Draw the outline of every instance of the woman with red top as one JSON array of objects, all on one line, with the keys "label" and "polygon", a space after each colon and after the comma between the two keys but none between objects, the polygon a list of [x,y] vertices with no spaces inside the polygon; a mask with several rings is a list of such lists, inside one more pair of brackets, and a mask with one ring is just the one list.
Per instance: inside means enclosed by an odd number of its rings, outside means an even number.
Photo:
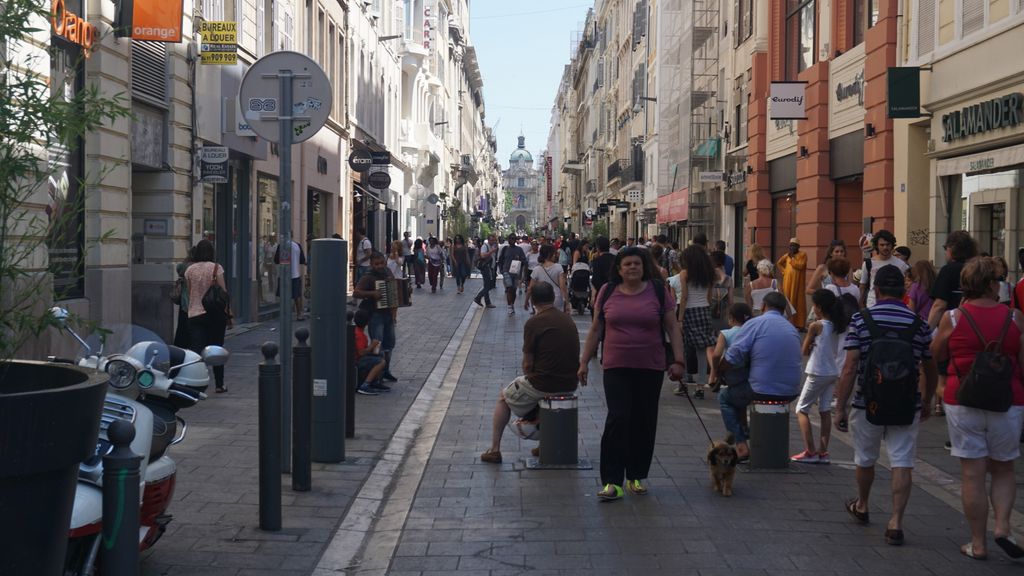
[{"label": "woman with red top", "polygon": [[[938,361],[950,360],[943,398],[951,444],[951,454],[960,459],[962,478],[962,502],[972,540],[960,548],[963,554],[974,559],[985,559],[987,555],[986,525],[990,500],[994,509],[995,523],[994,530],[995,542],[1012,558],[1024,557],[1024,551],[1010,533],[1010,516],[1015,501],[1016,483],[1013,464],[1020,454],[1019,441],[1024,420],[1024,386],[1020,369],[1024,362],[1024,323],[1019,313],[998,302],[999,276],[998,265],[992,257],[973,258],[965,263],[959,280],[963,295],[959,307],[942,315],[931,352]],[[1013,404],[1006,413],[958,405],[957,394],[961,378],[968,373],[978,353],[989,343],[997,342],[1005,329],[1000,351],[1012,361]],[[991,475],[990,487],[986,489],[986,475]]]},{"label": "woman with red top", "polygon": [[[595,356],[599,342],[603,339],[602,367],[604,388],[608,410],[601,445],[601,481],[604,488],[596,494],[601,501],[619,500],[623,495],[622,482],[625,475],[627,489],[635,496],[648,493],[642,482],[647,478],[655,445],[660,392],[666,369],[672,380],[680,380],[684,371],[681,335],[675,315],[676,304],[672,289],[661,279],[657,266],[646,249],[630,247],[618,251],[608,282],[602,287],[597,297],[596,318],[589,331],[583,348],[578,375],[581,386],[587,385],[588,363]],[[666,332],[676,361],[667,366],[664,345]],[[655,290],[663,290],[661,299]]]}]

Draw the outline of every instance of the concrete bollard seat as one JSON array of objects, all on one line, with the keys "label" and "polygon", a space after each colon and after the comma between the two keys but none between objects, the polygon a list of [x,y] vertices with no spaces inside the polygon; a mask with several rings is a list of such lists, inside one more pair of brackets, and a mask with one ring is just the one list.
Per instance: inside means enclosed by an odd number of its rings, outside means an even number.
[{"label": "concrete bollard seat", "polygon": [[789,445],[790,407],[791,400],[776,400],[754,399],[749,406],[749,425],[750,467],[758,469],[788,469],[790,452]]}]

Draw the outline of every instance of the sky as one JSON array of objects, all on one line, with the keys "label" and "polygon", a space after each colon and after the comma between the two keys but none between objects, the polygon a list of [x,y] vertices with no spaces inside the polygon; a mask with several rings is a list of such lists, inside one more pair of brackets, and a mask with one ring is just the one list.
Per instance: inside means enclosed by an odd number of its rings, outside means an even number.
[{"label": "sky", "polygon": [[526,137],[526,146],[537,161],[539,152],[545,148],[548,136],[552,108],[564,67],[570,60],[571,37],[576,30],[581,29],[588,9],[594,5],[583,0],[473,0],[470,5],[470,38],[476,49],[482,76],[487,126],[496,127],[499,163],[507,168],[509,155],[515,150],[520,133]]}]

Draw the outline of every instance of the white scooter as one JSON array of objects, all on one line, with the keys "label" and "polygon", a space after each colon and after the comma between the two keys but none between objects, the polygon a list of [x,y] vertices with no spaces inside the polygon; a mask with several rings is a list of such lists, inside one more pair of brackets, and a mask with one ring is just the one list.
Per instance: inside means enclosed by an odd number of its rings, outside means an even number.
[{"label": "white scooter", "polygon": [[131,450],[142,457],[140,464],[140,522],[139,543],[141,551],[149,548],[161,537],[172,517],[166,513],[173,496],[176,474],[176,464],[166,453],[168,447],[183,441],[187,430],[186,422],[177,414],[179,409],[193,406],[205,397],[210,378],[209,367],[225,365],[229,357],[228,351],[221,346],[208,346],[200,354],[156,341],[138,342],[122,354],[103,355],[102,345],[97,353],[67,325],[68,311],[54,307],[51,312],[58,326],[68,331],[86,350],[86,356],[77,362],[79,366],[105,371],[110,377],[108,392],[105,399],[99,437],[94,455],[80,465],[65,562],[65,576],[92,576],[97,573],[97,562],[102,533],[102,457],[114,448],[105,435],[109,425],[116,419],[132,422],[136,431]]}]

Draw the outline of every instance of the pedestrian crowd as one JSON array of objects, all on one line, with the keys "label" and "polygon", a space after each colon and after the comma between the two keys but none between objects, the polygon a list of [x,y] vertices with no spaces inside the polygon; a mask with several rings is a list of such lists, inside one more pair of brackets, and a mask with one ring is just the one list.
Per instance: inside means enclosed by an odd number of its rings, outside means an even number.
[{"label": "pedestrian crowd", "polygon": [[[1009,523],[1016,494],[1015,461],[1019,458],[1024,422],[1024,279],[1011,286],[1007,261],[979,252],[977,242],[965,231],[950,232],[943,245],[946,260],[937,266],[912,254],[888,229],[862,236],[853,255],[842,240],[831,241],[821,262],[812,265],[798,238],[790,239],[786,252],[773,262],[760,245],[748,246],[744,265],[738,268],[722,240],[712,244],[699,232],[682,248],[661,235],[650,240],[565,237],[558,239],[522,235],[413,239],[408,231],[384,253],[375,250],[360,229],[353,246],[356,340],[361,395],[389,392],[398,309],[379,306],[378,281],[398,279],[437,293],[450,275],[460,296],[475,269],[483,281],[473,303],[493,310],[491,295],[500,274],[508,315],[515,315],[518,299],[529,316],[523,329],[522,374],[502,388],[493,412],[491,445],[480,457],[483,462],[502,463],[501,437],[510,420],[536,421],[539,402],[547,395],[570,394],[591,381],[592,360],[598,360],[608,410],[600,446],[601,501],[648,494],[647,480],[655,449],[658,416],[665,376],[676,383],[672,392],[696,401],[713,394],[740,461],[750,459],[748,408],[752,403],[794,404],[803,445],[789,460],[798,465],[829,464],[832,430],[849,434],[854,448],[855,495],[845,502],[846,513],[857,523],[870,523],[870,495],[883,445],[891,467],[892,501],[882,538],[891,546],[905,543],[904,516],[910,498],[920,423],[934,415],[945,416],[949,440],[945,446],[960,463],[963,507],[970,539],[959,551],[973,560],[988,558],[988,512],[994,512],[993,542],[1012,559],[1024,557]],[[203,239],[193,248],[171,295],[179,310],[175,344],[198,351],[209,344],[222,344],[232,318],[223,267],[216,263],[213,244]],[[308,264],[301,244],[274,248],[274,262],[291,262],[291,291],[297,316],[303,314],[301,266]],[[593,317],[582,346],[571,312]],[[222,368],[214,370],[217,393],[225,391]],[[1018,254],[1019,269],[1024,269],[1024,247]],[[811,421],[816,411],[819,426],[815,436]]]}]

